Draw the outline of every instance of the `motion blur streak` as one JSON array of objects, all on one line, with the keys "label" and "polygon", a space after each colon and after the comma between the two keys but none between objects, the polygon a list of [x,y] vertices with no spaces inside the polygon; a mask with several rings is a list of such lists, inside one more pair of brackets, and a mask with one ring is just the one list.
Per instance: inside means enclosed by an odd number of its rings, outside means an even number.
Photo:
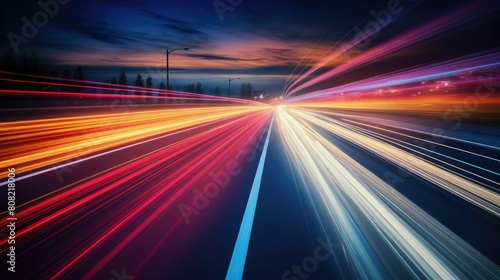
[{"label": "motion blur streak", "polygon": [[7,166],[16,166],[20,174],[63,161],[79,157],[120,145],[174,131],[183,128],[211,122],[261,110],[264,106],[217,106],[212,107],[178,108],[164,110],[149,110],[134,112],[55,118],[37,120],[2,122],[0,126],[0,152],[3,157],[0,167],[2,171],[0,175],[5,176]]},{"label": "motion blur streak", "polygon": [[[277,119],[283,143],[295,169],[310,195],[312,205],[317,208],[318,222],[325,232],[335,232],[342,242],[345,257],[352,266],[348,268],[345,278],[384,279],[390,278],[395,279],[425,278],[436,279],[494,279],[500,272],[499,268],[469,245],[382,180],[333,144],[318,132],[318,127],[334,133],[335,135],[360,144],[365,148],[391,160],[398,160],[407,168],[459,195],[463,198],[496,214],[498,210],[498,197],[484,189],[437,167],[431,167],[414,157],[406,157],[400,150],[343,127],[332,119],[326,122],[316,114],[299,109],[280,106],[277,110]],[[461,187],[473,192],[474,195],[466,193]]]},{"label": "motion blur streak", "polygon": [[[217,102],[224,102],[259,105],[256,101],[233,98],[170,90],[148,88],[126,85],[120,85],[108,83],[61,78],[15,73],[0,70],[0,74],[7,78],[0,77],[0,82],[6,82],[5,85],[12,89],[0,89],[0,95],[11,96],[51,97],[76,97],[92,99],[99,98],[111,99],[124,98],[131,100],[148,99],[196,101]],[[13,89],[17,87],[23,88],[29,85],[43,85],[46,90],[25,90]],[[94,93],[89,93],[81,92],[87,90]]]},{"label": "motion blur streak", "polygon": [[358,130],[354,126],[314,113],[295,110],[290,110],[300,118],[325,129],[357,145],[366,149],[387,160],[404,168],[412,173],[432,182],[437,185],[479,207],[492,213],[498,217],[500,216],[500,195],[495,192],[481,186],[472,182],[465,177],[454,174],[446,170],[438,164],[432,164],[422,159],[402,150],[381,141],[374,139],[369,135]]},{"label": "motion blur streak", "polygon": [[[496,71],[500,66],[500,53],[498,49],[493,49],[438,63],[422,66],[415,69],[402,70],[357,81],[343,85],[320,90],[289,98],[289,102],[310,102],[313,107],[320,100],[323,106],[334,106],[353,108],[361,108],[407,110],[417,106],[414,110],[422,108],[427,109],[442,110],[444,107],[434,106],[434,102],[440,105],[459,101],[460,98],[469,102],[468,106],[474,107],[476,105],[471,98],[475,95],[483,103],[499,102],[498,96],[491,96],[491,90],[485,92],[479,91],[477,87],[485,87],[484,73],[488,71]],[[487,85],[497,85],[500,79],[498,76],[488,77]],[[464,76],[460,81],[449,82],[445,79],[456,76]],[[429,83],[429,80],[444,79],[442,83]],[[468,73],[478,73],[473,76]]]},{"label": "motion blur streak", "polygon": [[[384,56],[387,56],[405,47],[422,41],[430,37],[451,29],[459,25],[463,25],[482,14],[489,13],[499,8],[493,3],[469,3],[421,26],[416,27],[412,30],[407,31],[401,35],[390,40],[382,44],[364,52],[355,58],[328,71],[319,75],[315,76],[303,83],[298,85],[294,89],[293,86],[304,79],[311,76],[309,72],[306,73],[290,86],[285,94],[287,97],[318,83],[333,78],[342,73],[370,63]],[[316,67],[310,70],[316,70]]]},{"label": "motion blur streak", "polygon": [[[214,181],[210,174],[225,168],[230,161],[238,161],[239,152],[258,140],[269,123],[274,108],[267,106],[224,106],[134,112],[127,115],[120,114],[105,116],[113,122],[113,129],[101,132],[104,136],[95,136],[96,148],[87,152],[96,151],[118,146],[139,139],[202,123],[212,122],[211,128],[202,126],[197,132],[187,131],[176,142],[166,141],[163,147],[99,173],[51,192],[18,206],[19,226],[17,236],[25,240],[38,240],[20,255],[24,258],[50,249],[52,257],[36,261],[47,263],[41,267],[54,267],[41,271],[32,271],[33,275],[42,275],[52,279],[66,276],[97,252],[101,252],[101,258],[82,279],[93,279],[109,263],[141,235],[159,233],[158,228],[151,226],[161,220],[165,227],[165,231],[144,258],[151,258],[184,220],[177,207],[181,201],[191,201],[191,194],[196,186],[204,186]],[[51,152],[50,164],[61,160],[60,154],[66,145],[72,145],[73,149],[88,139],[82,135],[83,131],[97,131],[96,122],[102,115],[16,122],[18,128],[5,136],[10,144],[24,145],[37,160]],[[95,221],[85,232],[64,240],[66,234],[91,221]],[[56,147],[49,147],[49,139],[61,146],[58,153]],[[26,141],[26,135],[36,135],[38,141]],[[5,238],[1,241],[3,254],[7,248]],[[135,267],[137,273],[143,268],[143,263]],[[25,133],[25,137],[18,137],[19,129]],[[111,249],[103,249],[110,244],[114,244]],[[46,159],[40,167],[49,163]],[[3,212],[0,216],[5,217],[7,213]]]}]

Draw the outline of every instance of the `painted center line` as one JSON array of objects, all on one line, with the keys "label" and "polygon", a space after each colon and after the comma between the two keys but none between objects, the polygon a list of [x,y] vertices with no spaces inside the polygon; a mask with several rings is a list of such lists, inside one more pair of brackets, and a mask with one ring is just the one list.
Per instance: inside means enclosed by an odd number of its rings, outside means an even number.
[{"label": "painted center line", "polygon": [[226,280],[238,280],[242,279],[243,272],[244,268],[251,234],[260,187],[267,151],[274,118],[273,116],[267,135],[265,143],[259,162],[246,207],[232,256],[226,276]]}]

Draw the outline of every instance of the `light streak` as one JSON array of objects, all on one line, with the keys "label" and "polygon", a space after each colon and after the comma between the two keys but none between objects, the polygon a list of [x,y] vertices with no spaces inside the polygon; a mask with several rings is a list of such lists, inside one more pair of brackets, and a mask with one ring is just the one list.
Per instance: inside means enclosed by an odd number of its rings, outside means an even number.
[{"label": "light streak", "polygon": [[458,25],[463,24],[475,18],[480,14],[491,12],[496,7],[491,3],[476,4],[464,5],[436,19],[414,29],[406,32],[398,37],[392,39],[361,54],[349,61],[311,79],[299,85],[285,93],[286,97],[320,82],[330,79],[341,73],[351,70],[374,61],[375,58],[379,58],[393,53],[398,50],[410,45],[415,44],[434,35],[444,32]]},{"label": "light streak", "polygon": [[[260,110],[266,107],[250,106],[236,106],[232,107],[225,106],[221,107],[206,107],[159,110],[152,110],[133,112],[84,116],[45,119],[37,120],[4,122],[0,124],[0,153],[4,156],[0,167],[4,169],[8,166],[17,166],[20,174],[57,163],[66,160],[77,158],[113,147],[152,137],[184,128],[240,115]],[[5,170],[0,173],[5,176]]]},{"label": "light streak", "polygon": [[[448,104],[462,98],[462,103],[467,96],[459,95],[478,95],[481,103],[498,103],[498,96],[490,97],[488,93],[475,93],[477,86],[484,83],[481,75],[474,76],[463,79],[453,84],[454,88],[453,94],[445,92],[447,88],[442,88],[437,92],[434,83],[423,84],[420,82],[438,79],[453,77],[470,72],[492,71],[500,68],[500,53],[496,49],[442,62],[408,70],[401,70],[394,73],[380,75],[376,77],[360,80],[344,85],[320,90],[289,98],[288,102],[310,104],[314,106],[331,106],[355,108],[388,109],[402,109],[398,105],[403,105],[403,109],[408,110],[409,106],[417,107],[414,110],[426,109],[442,110],[443,107],[429,106],[435,104]],[[391,93],[381,94],[379,89],[392,87]],[[488,83],[497,84],[499,77],[494,76]],[[426,94],[416,94],[422,91]]]},{"label": "light streak", "polygon": [[[498,267],[383,181],[334,145],[316,131],[314,127],[324,128],[349,141],[362,141],[362,148],[378,152],[385,158],[401,151],[395,148],[343,127],[331,119],[326,120],[313,113],[294,108],[279,107],[277,111],[277,119],[286,151],[312,198],[312,202],[320,214],[318,221],[326,232],[335,231],[341,239],[348,259],[354,265],[349,272],[348,278],[357,277],[376,279],[417,277],[449,279],[460,278],[494,278],[500,271]],[[435,177],[445,176],[446,172],[436,167],[432,171],[436,171]],[[388,148],[388,152],[382,155],[382,148]],[[404,164],[403,157],[398,157],[399,163]],[[484,204],[478,204],[489,210],[496,208],[489,208]],[[422,162],[414,162],[413,169]],[[479,189],[473,189],[477,193],[484,194]],[[484,196],[495,201],[497,197]],[[466,181],[461,178],[453,178],[459,180]]]},{"label": "light streak", "polygon": [[319,115],[315,113],[292,110],[298,117],[321,127],[348,141],[354,143],[360,147],[374,153],[382,158],[402,167],[414,174],[419,176],[431,182],[473,204],[489,212],[500,218],[500,195],[493,191],[485,188],[468,180],[463,176],[459,176],[448,171],[438,165],[433,164],[394,146],[375,139],[359,131],[354,130],[354,127],[336,120]]},{"label": "light streak", "polygon": [[[18,236],[26,240],[41,238],[42,241],[27,251],[34,254],[47,241],[52,237],[62,235],[73,227],[94,217],[106,209],[106,216],[99,220],[91,234],[97,234],[98,238],[89,239],[83,237],[77,241],[72,239],[66,241],[80,245],[68,252],[68,246],[58,247],[58,252],[53,256],[56,260],[60,254],[66,255],[65,262],[61,264],[58,270],[43,272],[53,279],[66,275],[97,251],[101,249],[104,243],[114,239],[125,231],[126,238],[118,239],[118,244],[99,261],[82,279],[90,279],[140,235],[149,229],[153,223],[177,210],[176,205],[187,196],[193,187],[206,185],[211,180],[210,173],[219,171],[229,160],[236,159],[241,149],[248,145],[250,139],[258,138],[261,132],[268,124],[273,110],[269,107],[254,107],[231,114],[222,118],[214,118],[221,121],[214,128],[186,137],[178,142],[168,144],[163,148],[92,178],[88,178],[82,182],[75,185],[71,185],[19,206],[19,215],[22,219],[23,226],[18,232]],[[172,226],[165,232],[161,242],[165,242],[176,230],[183,221],[183,217],[178,214],[176,219],[164,221]],[[141,222],[134,230],[128,231],[130,224]],[[232,111],[226,107],[222,111]],[[208,112],[214,112],[208,108],[204,108]],[[194,120],[199,114],[190,117]]]},{"label": "light streak", "polygon": [[[91,81],[86,81],[71,79],[34,75],[14,73],[0,70],[0,74],[6,75],[6,78],[0,77],[0,81],[6,82],[5,85],[15,89],[0,89],[0,95],[11,96],[29,96],[87,98],[92,99],[100,98],[111,99],[122,98],[131,99],[148,99],[171,100],[186,102],[196,101],[224,103],[249,104],[259,105],[259,103],[249,100],[187,92],[160,89],[127,85],[113,84]],[[16,88],[24,88],[27,85],[47,86],[47,90],[21,90]],[[86,90],[95,91],[92,93],[85,93]]]}]

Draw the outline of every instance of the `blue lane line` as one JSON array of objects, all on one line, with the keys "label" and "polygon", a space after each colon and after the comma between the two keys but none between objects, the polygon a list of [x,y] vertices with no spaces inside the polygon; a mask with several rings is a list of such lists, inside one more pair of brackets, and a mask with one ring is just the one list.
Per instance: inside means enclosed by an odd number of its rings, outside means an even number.
[{"label": "blue lane line", "polygon": [[249,244],[258,197],[260,188],[264,165],[266,157],[269,140],[273,122],[275,117],[273,116],[267,135],[266,140],[260,159],[249,197],[244,214],[238,235],[225,280],[241,280],[242,278],[244,268]]}]

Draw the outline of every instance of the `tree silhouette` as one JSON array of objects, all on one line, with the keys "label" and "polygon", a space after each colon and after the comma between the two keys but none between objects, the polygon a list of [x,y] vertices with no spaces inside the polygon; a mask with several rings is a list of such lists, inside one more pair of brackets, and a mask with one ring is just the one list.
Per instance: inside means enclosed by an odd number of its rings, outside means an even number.
[{"label": "tree silhouette", "polygon": [[3,60],[0,68],[3,70],[13,72],[17,72],[25,74],[46,75],[50,72],[45,70],[44,68],[40,66],[37,54],[33,53],[29,59],[26,54],[22,53],[18,61],[16,61],[15,54],[9,50],[3,53]]},{"label": "tree silhouette", "polygon": [[59,78],[58,71],[56,70],[51,70],[49,73],[49,75],[50,77]]},{"label": "tree silhouette", "polygon": [[19,64],[18,71],[21,73],[25,74],[29,74],[31,69],[30,70],[30,65],[28,61],[28,59],[25,53],[23,53],[20,58],[19,61],[18,66]]},{"label": "tree silhouette", "polygon": [[14,53],[10,50],[9,50],[4,53],[3,58],[2,69],[6,71],[15,72],[16,70],[16,65],[14,57]]},{"label": "tree silhouette", "polygon": [[[118,83],[119,81],[119,85],[126,86],[127,84],[127,79],[126,75],[124,71],[123,71],[119,74]],[[127,93],[127,91],[123,90],[120,92],[123,94]]]},{"label": "tree silhouette", "polygon": [[[104,93],[108,93],[107,94],[111,93],[111,91],[109,89],[110,80],[108,79],[107,79],[103,81],[104,85],[101,86],[104,88],[105,88]],[[100,97],[99,100],[100,102]]]},{"label": "tree silhouette", "polygon": [[59,74],[57,70],[52,69],[49,73],[49,77],[55,78],[57,78],[53,81],[59,85],[49,86],[49,87],[51,90],[56,91],[61,91],[61,88],[59,84],[60,84],[61,80],[59,78]]},{"label": "tree silhouette", "polygon": [[[145,83],[146,88],[153,88],[153,84],[152,79],[150,75],[148,75],[148,77],[146,79],[146,85]],[[151,95],[151,91],[144,91],[142,96]],[[143,102],[146,103],[147,103],[145,98],[143,96]]]},{"label": "tree silhouette", "polygon": [[153,86],[153,84],[152,79],[150,75],[149,74],[146,80],[146,87],[148,88],[152,88]]},{"label": "tree silhouette", "polygon": [[199,81],[196,85],[195,91],[196,93],[200,93],[200,94],[204,93],[203,90],[202,85]]},{"label": "tree silhouette", "polygon": [[[66,68],[63,72],[62,76],[60,76],[64,79],[70,79],[71,77],[70,72],[68,68]],[[66,91],[70,91],[70,87],[65,86],[61,86],[61,91],[68,92]],[[69,82],[65,80],[61,80],[61,82],[65,84]]]},{"label": "tree silhouette", "polygon": [[196,92],[196,88],[195,84],[188,84],[186,90],[188,92],[194,93]]},{"label": "tree silhouette", "polygon": [[62,77],[66,79],[70,79],[71,78],[70,75],[70,71],[66,68],[63,73],[63,76]]},{"label": "tree silhouette", "polygon": [[138,74],[134,83],[134,85],[140,87],[144,87],[144,80],[142,79],[142,75],[140,74]]},{"label": "tree silhouette", "polygon": [[[141,74],[138,74],[134,83],[135,86],[140,87],[144,87],[144,81]],[[141,91],[140,90],[136,90],[135,93],[135,95],[140,95],[141,93]]]},{"label": "tree silhouette", "polygon": [[240,87],[240,97],[243,98],[245,93],[247,83],[245,82],[243,82]]},{"label": "tree silhouette", "polygon": [[78,66],[75,70],[73,74],[73,79],[78,80],[84,80],[84,76],[83,69],[81,66]]},{"label": "tree silhouette", "polygon": [[114,94],[115,92],[115,85],[117,84],[117,80],[116,77],[112,77],[110,80],[110,84],[112,85],[111,88],[110,93]]},{"label": "tree silhouette", "polygon": [[240,93],[240,98],[249,99],[253,98],[252,97],[252,94],[253,88],[251,83],[242,83]]},{"label": "tree silhouette", "polygon": [[[80,66],[78,66],[75,70],[73,74],[73,79],[78,80],[84,80],[83,68]],[[84,92],[84,89],[82,88],[73,88],[74,91]],[[78,105],[78,100],[76,100],[77,102]]]},{"label": "tree silhouette", "polygon": [[[38,57],[36,53],[35,54],[34,52],[30,58],[30,62],[29,63],[31,67],[31,71],[30,72],[35,75],[36,75],[42,74],[42,69],[41,69],[38,61]],[[79,80],[83,80],[83,70],[79,65],[79,69],[81,70],[81,79]]]}]

